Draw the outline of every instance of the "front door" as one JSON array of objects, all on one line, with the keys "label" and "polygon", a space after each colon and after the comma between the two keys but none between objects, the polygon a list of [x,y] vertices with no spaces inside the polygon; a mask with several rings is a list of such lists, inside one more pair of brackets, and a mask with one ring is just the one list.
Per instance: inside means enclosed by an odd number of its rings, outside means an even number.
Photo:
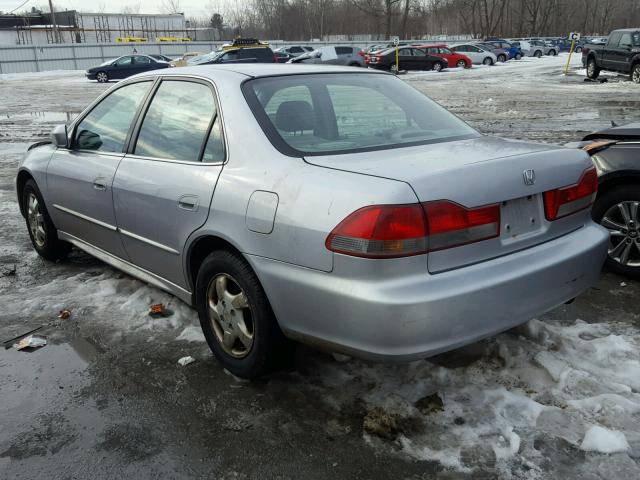
[{"label": "front door", "polygon": [[138,109],[151,87],[151,81],[142,81],[120,87],[101,100],[88,114],[79,120],[72,132],[71,149],[57,149],[48,165],[47,176],[47,191],[53,207],[51,214],[58,229],[105,251],[122,258],[126,258],[118,233],[113,204],[112,184],[117,169],[124,155],[124,146],[133,120]]},{"label": "front door", "polygon": [[206,221],[213,194],[225,157],[222,127],[212,86],[204,81],[168,78],[160,83],[139,126],[135,143],[120,164],[113,184],[115,213],[122,242],[132,263],[181,287],[188,288],[183,268],[183,249],[188,237]]}]

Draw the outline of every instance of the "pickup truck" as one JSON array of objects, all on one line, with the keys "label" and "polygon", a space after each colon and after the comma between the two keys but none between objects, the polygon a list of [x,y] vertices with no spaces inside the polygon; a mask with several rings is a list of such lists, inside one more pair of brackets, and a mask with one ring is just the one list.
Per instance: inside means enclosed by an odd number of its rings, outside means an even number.
[{"label": "pickup truck", "polygon": [[592,79],[596,79],[602,70],[613,71],[631,75],[632,80],[636,83],[640,83],[640,27],[638,28],[614,30],[609,36],[607,43],[603,45],[591,44],[585,44],[582,50],[582,61],[587,70],[587,76]]}]

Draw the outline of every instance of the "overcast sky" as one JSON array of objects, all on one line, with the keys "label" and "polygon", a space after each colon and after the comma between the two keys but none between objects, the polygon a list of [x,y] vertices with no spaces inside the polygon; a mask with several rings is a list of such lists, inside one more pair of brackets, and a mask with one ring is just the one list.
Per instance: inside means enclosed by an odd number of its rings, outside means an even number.
[{"label": "overcast sky", "polygon": [[[126,7],[134,7],[140,4],[140,13],[162,13],[162,6],[167,0],[52,0],[54,5],[55,10],[59,10],[72,9],[92,12],[101,10],[107,13],[119,13]],[[199,17],[208,16],[215,10],[222,9],[224,5],[230,3],[232,0],[177,0],[181,8],[187,17]],[[22,4],[25,0],[0,0],[0,11],[9,12]],[[22,11],[29,9],[33,6],[48,11],[48,4],[47,0],[30,0],[22,7],[17,10]]]}]

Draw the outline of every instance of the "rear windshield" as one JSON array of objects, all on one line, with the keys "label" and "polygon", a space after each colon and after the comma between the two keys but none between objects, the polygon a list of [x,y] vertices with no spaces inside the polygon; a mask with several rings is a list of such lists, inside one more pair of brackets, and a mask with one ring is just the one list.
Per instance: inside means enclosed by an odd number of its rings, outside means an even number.
[{"label": "rear windshield", "polygon": [[347,153],[449,141],[480,136],[476,131],[432,100],[392,75],[360,73],[348,74],[310,74],[257,78],[243,83],[243,92],[259,123],[275,147],[285,154],[296,156]]}]

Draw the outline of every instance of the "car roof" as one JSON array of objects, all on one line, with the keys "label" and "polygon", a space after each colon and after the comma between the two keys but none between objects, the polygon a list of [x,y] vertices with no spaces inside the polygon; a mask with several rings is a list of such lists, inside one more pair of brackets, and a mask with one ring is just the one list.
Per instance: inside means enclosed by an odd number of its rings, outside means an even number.
[{"label": "car roof", "polygon": [[302,64],[253,63],[248,64],[204,65],[183,67],[179,69],[168,69],[168,71],[162,70],[157,71],[157,75],[173,75],[180,74],[207,77],[214,79],[218,73],[224,72],[241,76],[257,78],[262,77],[303,74],[334,73],[353,73],[376,74],[385,74],[385,72],[375,70],[352,67],[324,65]]},{"label": "car roof", "polygon": [[603,138],[620,139],[636,139],[640,138],[640,122],[630,124],[612,127],[595,132],[584,137],[583,140],[599,139]]}]

